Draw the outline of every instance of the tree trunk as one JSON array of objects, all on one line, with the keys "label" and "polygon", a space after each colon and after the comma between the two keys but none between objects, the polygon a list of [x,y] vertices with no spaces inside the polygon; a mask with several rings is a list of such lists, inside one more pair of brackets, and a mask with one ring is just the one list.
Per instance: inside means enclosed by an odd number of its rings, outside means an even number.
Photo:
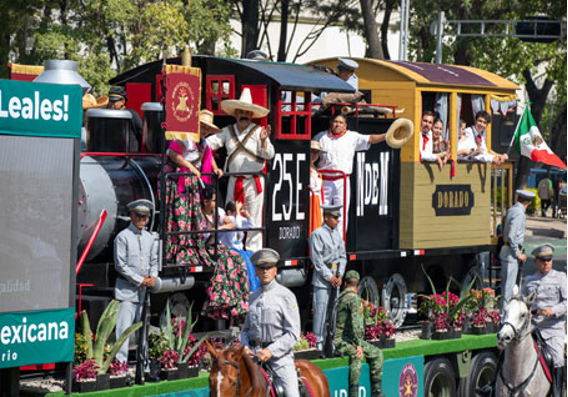
[{"label": "tree trunk", "polygon": [[362,15],[363,13],[364,25],[365,36],[368,46],[368,53],[369,57],[376,59],[384,59],[383,51],[381,43],[378,36],[378,30],[375,15],[372,8],[371,0],[360,0]]},{"label": "tree trunk", "polygon": [[388,33],[390,22],[390,18],[394,7],[396,3],[396,0],[387,0],[385,4],[384,14],[383,19],[380,30],[381,34],[380,40],[384,58],[382,59],[391,60],[390,54],[388,48]]},{"label": "tree trunk", "polygon": [[277,57],[277,61],[281,62],[285,62],[286,60],[287,32],[288,19],[289,11],[289,0],[281,0],[281,13],[280,32],[279,45]]},{"label": "tree trunk", "polygon": [[567,105],[565,101],[559,109],[564,109],[559,112],[554,120],[550,133],[550,146],[553,151],[562,159],[566,162],[566,145],[567,141],[566,137],[567,129],[567,112],[566,107]]},{"label": "tree trunk", "polygon": [[258,25],[259,15],[259,0],[243,0],[243,10],[241,23],[242,25],[242,41],[241,58],[245,58],[248,53],[249,52],[256,49],[259,35],[259,29]]}]

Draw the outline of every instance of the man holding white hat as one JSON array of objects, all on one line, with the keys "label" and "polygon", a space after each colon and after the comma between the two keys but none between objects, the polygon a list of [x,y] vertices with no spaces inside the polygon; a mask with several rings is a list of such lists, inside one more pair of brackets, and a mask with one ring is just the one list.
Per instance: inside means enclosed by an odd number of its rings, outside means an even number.
[{"label": "man holding white hat", "polygon": [[526,209],[530,204],[535,196],[533,192],[520,189],[516,191],[517,197],[517,203],[508,209],[504,215],[503,226],[503,246],[500,251],[501,269],[501,286],[502,294],[507,301],[512,297],[513,291],[519,269],[519,261],[524,264],[527,258],[523,251],[523,246],[526,227]]},{"label": "man holding white hat", "polygon": [[[253,103],[250,88],[244,88],[239,100],[225,100],[221,102],[221,108],[228,114],[236,118],[236,123],[223,128],[222,132],[207,138],[207,143],[213,151],[225,146],[227,150],[227,159],[225,165],[225,172],[237,173],[250,172],[260,173],[264,168],[265,160],[274,158],[275,153],[274,148],[269,139],[270,127],[264,128],[251,122],[253,118],[263,118],[269,114],[269,110]],[[264,179],[256,175],[248,175],[244,176],[231,176],[229,182],[226,201],[239,201],[245,204],[255,225],[263,225],[262,215],[264,188]],[[255,251],[262,248],[262,237],[259,231],[248,232],[246,250]]]}]

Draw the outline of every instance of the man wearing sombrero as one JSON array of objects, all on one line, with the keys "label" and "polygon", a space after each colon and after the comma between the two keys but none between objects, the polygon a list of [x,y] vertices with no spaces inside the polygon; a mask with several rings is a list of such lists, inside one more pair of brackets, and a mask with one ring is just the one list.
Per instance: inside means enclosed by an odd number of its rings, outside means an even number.
[{"label": "man wearing sombrero", "polygon": [[[252,172],[259,173],[264,169],[265,160],[273,158],[275,153],[274,148],[269,139],[270,125],[267,129],[252,123],[252,119],[263,118],[269,114],[269,110],[253,103],[249,88],[244,88],[239,100],[225,100],[221,102],[221,108],[228,114],[236,118],[236,123],[223,128],[222,132],[207,138],[207,143],[213,151],[225,146],[227,150],[227,159],[225,165],[225,172],[236,173]],[[231,176],[229,182],[227,193],[227,201],[239,201],[245,204],[256,226],[263,224],[262,215],[264,179],[256,175],[248,175],[244,176]],[[255,251],[262,248],[262,237],[259,231],[248,232],[246,247],[248,251]]]}]

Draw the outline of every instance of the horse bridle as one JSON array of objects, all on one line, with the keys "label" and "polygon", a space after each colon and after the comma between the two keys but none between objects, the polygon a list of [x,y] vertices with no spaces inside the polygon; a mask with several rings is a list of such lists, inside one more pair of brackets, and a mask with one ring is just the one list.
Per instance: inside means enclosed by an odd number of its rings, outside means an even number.
[{"label": "horse bridle", "polygon": [[[235,397],[239,397],[240,393],[241,386],[240,373],[240,366],[235,362],[231,360],[224,358],[223,361],[227,364],[233,367],[237,370],[237,376],[236,381],[231,384],[232,386],[236,385]],[[253,390],[252,385],[246,393],[245,392],[245,397],[249,395],[252,391]],[[214,363],[218,362],[217,358],[216,360],[215,358]]]},{"label": "horse bridle", "polygon": [[[531,372],[527,378],[517,386],[514,386],[505,380],[502,369],[503,369],[503,365],[504,354],[501,355],[498,365],[499,369],[499,373],[498,374],[501,380],[508,390],[510,395],[515,396],[528,385],[534,376],[536,372],[540,358],[541,354],[541,350],[539,348],[537,357],[535,363]],[[513,324],[507,321],[502,323],[502,327],[509,325],[513,329],[514,335],[513,340],[519,340],[520,332],[526,328],[527,324],[530,320],[530,316],[526,316],[526,317],[518,332]],[[523,301],[518,297],[513,297],[510,301],[516,300],[519,301]],[[528,337],[531,334],[527,334]]]}]

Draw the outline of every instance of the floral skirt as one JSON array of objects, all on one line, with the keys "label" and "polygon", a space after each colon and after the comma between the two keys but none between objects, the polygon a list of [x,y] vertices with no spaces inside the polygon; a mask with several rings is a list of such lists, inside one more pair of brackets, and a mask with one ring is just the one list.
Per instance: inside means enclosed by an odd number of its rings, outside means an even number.
[{"label": "floral skirt", "polygon": [[[166,181],[166,195],[165,199],[166,217],[166,232],[189,231],[197,231],[202,223],[203,217],[201,210],[201,204],[199,186],[199,179],[193,175],[176,178],[168,178]],[[200,265],[215,266],[207,251],[204,244],[200,238],[199,234],[188,234],[190,235],[168,236],[166,240],[166,259],[168,263],[174,263],[185,266],[196,266]],[[173,168],[168,166],[164,168],[166,172],[174,172]]]},{"label": "floral skirt", "polygon": [[[244,261],[240,254],[220,243],[217,246],[217,252],[218,258],[215,264],[214,272],[211,280],[211,284],[206,291],[209,299],[204,305],[202,315],[215,319],[230,319],[232,324],[236,325],[242,323],[248,311],[249,289],[249,285],[246,266]],[[214,247],[208,247],[209,255],[214,255]]]}]

